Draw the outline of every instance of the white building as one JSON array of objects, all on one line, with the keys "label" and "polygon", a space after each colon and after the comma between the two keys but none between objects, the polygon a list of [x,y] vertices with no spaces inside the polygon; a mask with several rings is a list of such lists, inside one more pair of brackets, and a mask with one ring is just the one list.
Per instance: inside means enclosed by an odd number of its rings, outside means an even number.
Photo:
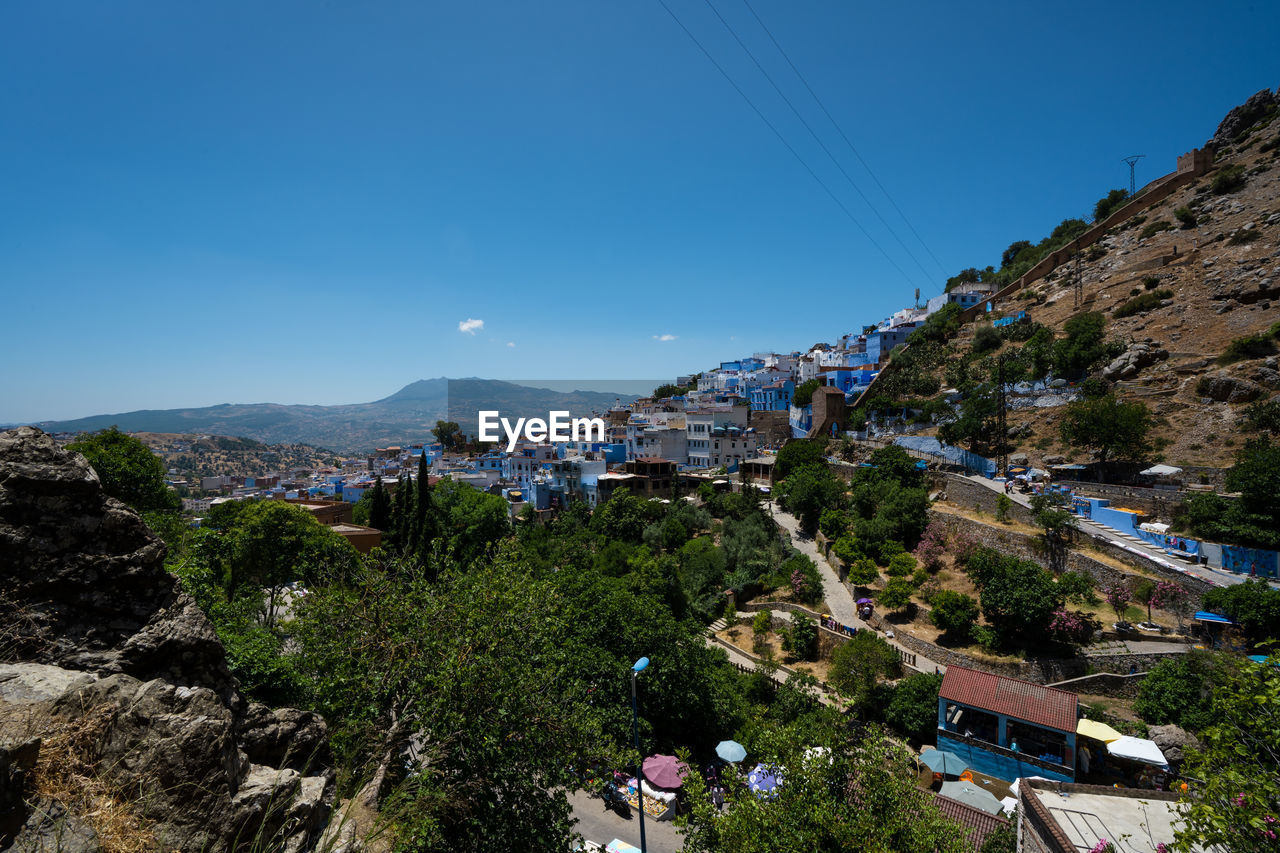
[{"label": "white building", "polygon": [[754,430],[747,428],[748,407],[713,407],[686,412],[688,457],[688,464],[693,467],[711,467],[728,466],[756,455],[756,434]]}]

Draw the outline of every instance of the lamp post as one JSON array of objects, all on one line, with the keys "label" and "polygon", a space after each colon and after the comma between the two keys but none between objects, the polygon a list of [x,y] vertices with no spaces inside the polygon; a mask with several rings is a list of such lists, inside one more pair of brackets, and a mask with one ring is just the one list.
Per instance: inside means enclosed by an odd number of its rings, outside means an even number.
[{"label": "lamp post", "polygon": [[634,745],[638,755],[637,770],[637,780],[639,815],[640,846],[642,853],[647,851],[644,825],[643,760],[638,733],[638,722],[636,680],[638,675],[651,663],[647,657],[643,657],[636,661],[631,670],[631,694],[633,717],[633,733]]}]

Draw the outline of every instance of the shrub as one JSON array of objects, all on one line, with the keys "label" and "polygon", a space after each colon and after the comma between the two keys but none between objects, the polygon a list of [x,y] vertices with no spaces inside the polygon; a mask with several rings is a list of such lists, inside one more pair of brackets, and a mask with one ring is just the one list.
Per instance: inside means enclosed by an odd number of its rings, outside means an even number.
[{"label": "shrub", "polygon": [[982,355],[999,349],[1003,342],[1002,335],[992,326],[981,326],[975,332],[972,345],[972,352],[976,355]]},{"label": "shrub", "polygon": [[828,539],[834,540],[846,532],[848,528],[848,519],[842,511],[835,509],[826,509],[820,514],[819,529]]},{"label": "shrub", "polygon": [[1008,521],[1008,514],[1013,505],[1012,501],[1006,494],[998,494],[996,502],[996,510],[995,517],[997,521],[1002,523]]},{"label": "shrub", "polygon": [[876,581],[880,575],[878,567],[873,560],[864,557],[856,561],[850,568],[848,575],[848,580],[858,586],[867,586]]},{"label": "shrub", "polygon": [[936,627],[958,639],[963,639],[969,637],[977,620],[979,611],[978,602],[970,596],[950,590],[942,590],[932,597],[930,619]]},{"label": "shrub", "polygon": [[1124,204],[1129,199],[1129,192],[1124,189],[1114,189],[1096,203],[1094,211],[1094,222],[1100,222],[1105,219],[1115,210]]},{"label": "shrub", "polygon": [[752,623],[752,630],[755,635],[763,635],[769,633],[772,628],[772,618],[769,611],[763,610],[757,612],[753,618]]},{"label": "shrub", "polygon": [[1242,229],[1234,232],[1227,241],[1228,245],[1245,245],[1256,241],[1261,238],[1261,233],[1255,229]]},{"label": "shrub", "polygon": [[850,567],[864,554],[860,544],[856,538],[846,534],[838,538],[832,547],[832,552],[841,562]]},{"label": "shrub", "polygon": [[[1248,359],[1269,356],[1277,352],[1271,333],[1261,333],[1253,335],[1243,336],[1232,340],[1225,351],[1218,359],[1218,363],[1224,365]],[[1197,393],[1200,393],[1202,384],[1207,387],[1207,376],[1197,386]]]},{"label": "shrub", "polygon": [[1141,232],[1140,237],[1144,239],[1151,237],[1158,233],[1173,229],[1174,225],[1166,220],[1161,220],[1147,225]]},{"label": "shrub", "polygon": [[889,561],[886,572],[891,577],[904,577],[912,573],[915,569],[917,565],[916,559],[908,553],[902,553],[893,556]]},{"label": "shrub", "polygon": [[1099,260],[1105,255],[1107,250],[1099,244],[1095,243],[1089,247],[1086,253],[1086,260],[1093,262]]},{"label": "shrub", "polygon": [[1158,276],[1153,275],[1151,276],[1147,276],[1142,279],[1142,284],[1144,289],[1149,291],[1154,290],[1159,287],[1161,280]]},{"label": "shrub", "polygon": [[903,578],[894,578],[889,581],[878,597],[879,603],[889,611],[900,611],[905,609],[910,605],[915,588],[909,579]]},{"label": "shrub", "polygon": [[1238,191],[1244,187],[1246,182],[1243,165],[1232,165],[1219,170],[1211,184],[1211,192],[1216,195],[1223,195]]},{"label": "shrub", "polygon": [[1198,221],[1195,215],[1189,207],[1183,206],[1174,210],[1174,215],[1178,220],[1183,229],[1190,229],[1196,227]]},{"label": "shrub", "polygon": [[817,657],[819,642],[819,633],[816,624],[813,619],[802,613],[794,612],[791,615],[791,625],[785,638],[789,649],[795,656],[803,660],[813,660]]},{"label": "shrub", "polygon": [[1078,613],[1063,609],[1059,609],[1054,612],[1049,625],[1049,632],[1062,641],[1074,644],[1083,644],[1093,632],[1093,624]]},{"label": "shrub", "polygon": [[1117,319],[1157,308],[1162,300],[1172,298],[1174,294],[1171,289],[1159,289],[1161,290],[1149,291],[1130,299],[1115,308],[1112,316]]}]

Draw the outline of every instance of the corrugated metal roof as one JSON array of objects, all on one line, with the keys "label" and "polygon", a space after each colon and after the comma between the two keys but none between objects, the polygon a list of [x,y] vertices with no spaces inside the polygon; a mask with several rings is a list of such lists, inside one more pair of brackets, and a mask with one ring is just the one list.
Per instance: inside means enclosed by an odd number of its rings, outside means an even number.
[{"label": "corrugated metal roof", "polygon": [[951,665],[947,670],[939,694],[941,698],[972,707],[1012,717],[1061,731],[1074,732],[1078,715],[1077,694],[1028,682]]}]

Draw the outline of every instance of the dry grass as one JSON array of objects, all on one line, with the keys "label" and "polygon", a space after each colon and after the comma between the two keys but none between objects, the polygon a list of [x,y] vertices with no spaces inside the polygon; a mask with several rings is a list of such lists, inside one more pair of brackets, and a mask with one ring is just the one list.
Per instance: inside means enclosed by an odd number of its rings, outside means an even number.
[{"label": "dry grass", "polygon": [[34,799],[55,801],[93,828],[104,853],[140,853],[159,849],[159,844],[139,812],[137,803],[105,781],[94,760],[97,745],[112,721],[110,713],[88,713],[73,720],[59,723],[44,735],[33,777]]},{"label": "dry grass", "polygon": [[750,627],[731,627],[718,632],[716,636],[750,654],[771,659],[792,669],[814,675],[819,681],[826,682],[828,674],[829,663],[827,659],[834,644],[828,637],[820,636],[820,659],[816,661],[801,661],[782,649],[782,637],[776,632],[770,631],[765,637],[765,651],[757,651],[754,642],[754,636]]}]

